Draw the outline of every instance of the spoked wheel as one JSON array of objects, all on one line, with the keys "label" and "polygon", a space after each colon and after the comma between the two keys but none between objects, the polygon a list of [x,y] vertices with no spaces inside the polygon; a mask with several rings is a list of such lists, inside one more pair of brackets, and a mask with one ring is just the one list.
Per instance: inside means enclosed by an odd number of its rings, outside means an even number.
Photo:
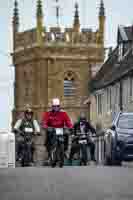
[{"label": "spoked wheel", "polygon": [[50,157],[50,165],[52,168],[56,167],[56,159],[57,161],[56,156],[57,158],[56,153],[56,147],[55,147],[51,150]]},{"label": "spoked wheel", "polygon": [[80,148],[80,155],[81,163],[80,161],[82,167],[83,164],[83,166],[87,166],[87,152],[86,145],[82,145]]},{"label": "spoked wheel", "polygon": [[27,152],[26,152],[23,157],[21,163],[22,167],[26,167],[30,166],[30,162],[29,157],[27,154]]},{"label": "spoked wheel", "polygon": [[59,163],[59,167],[62,168],[63,168],[64,163],[60,161]]},{"label": "spoked wheel", "polygon": [[58,148],[57,149],[57,159],[59,163],[59,167],[62,168],[64,165],[64,144],[59,144]]}]

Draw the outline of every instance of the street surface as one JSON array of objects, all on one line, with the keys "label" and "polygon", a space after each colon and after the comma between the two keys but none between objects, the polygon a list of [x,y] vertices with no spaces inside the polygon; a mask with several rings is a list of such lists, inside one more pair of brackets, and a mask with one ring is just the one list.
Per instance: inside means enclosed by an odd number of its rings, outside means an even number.
[{"label": "street surface", "polygon": [[133,200],[133,167],[115,167],[91,166],[87,167],[69,167],[50,169],[52,168],[36,168],[32,167],[28,168],[4,169],[0,169],[0,200],[129,200],[127,199]]}]

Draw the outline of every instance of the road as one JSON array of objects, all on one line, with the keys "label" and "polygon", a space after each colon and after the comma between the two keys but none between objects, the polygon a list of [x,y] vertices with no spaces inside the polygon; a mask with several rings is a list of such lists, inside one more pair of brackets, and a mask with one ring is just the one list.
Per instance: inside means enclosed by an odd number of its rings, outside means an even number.
[{"label": "road", "polygon": [[0,200],[129,200],[127,199],[133,200],[133,168],[123,167],[113,167],[91,166],[86,167],[66,167],[62,169],[58,168],[53,169],[49,168],[27,168],[5,169],[0,169]]}]

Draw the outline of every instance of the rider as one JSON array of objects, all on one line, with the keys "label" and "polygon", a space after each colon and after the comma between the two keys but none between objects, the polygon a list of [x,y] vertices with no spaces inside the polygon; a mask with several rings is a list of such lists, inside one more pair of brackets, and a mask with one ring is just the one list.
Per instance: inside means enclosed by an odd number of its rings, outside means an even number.
[{"label": "rider", "polygon": [[[42,120],[42,128],[46,129],[50,127],[55,128],[62,128],[66,127],[72,129],[70,128],[74,128],[73,127],[72,123],[69,117],[66,112],[61,109],[60,100],[58,98],[54,98],[52,101],[52,106],[50,111],[46,112],[43,113]],[[54,141],[54,140],[52,132],[48,131],[47,136],[47,149],[50,157],[50,148]],[[68,140],[65,140],[66,143],[67,143]],[[65,145],[63,146],[67,146],[67,144],[63,144]]]},{"label": "rider", "polygon": [[[26,109],[25,109],[23,118],[17,120],[17,122],[16,122],[14,127],[13,130],[15,133],[17,137],[16,138],[17,142],[16,146],[17,160],[21,161],[22,159],[22,151],[24,147],[24,136],[25,128],[32,128],[34,132],[34,134],[39,134],[40,132],[40,127],[37,121],[38,120],[33,119],[34,114],[32,110],[29,106],[26,106]],[[33,163],[33,143],[31,146],[32,156],[31,160]],[[32,134],[31,136],[31,141],[32,139]],[[29,148],[30,150],[30,145]]]},{"label": "rider", "polygon": [[[89,131],[93,134],[94,134],[95,136],[96,132],[95,128],[91,125],[89,121],[88,122],[84,113],[81,113],[80,117],[79,117],[77,122],[74,125],[74,135],[76,136],[78,131],[81,131],[81,129],[84,129],[85,133],[89,132]],[[96,161],[95,158],[95,145],[93,141],[92,142],[91,137],[88,137],[87,142],[87,143],[90,148],[90,153],[91,159],[92,161]],[[79,145],[76,139],[75,139],[73,143],[72,144],[70,155],[70,159],[71,161],[75,152],[78,152],[79,146]]]}]

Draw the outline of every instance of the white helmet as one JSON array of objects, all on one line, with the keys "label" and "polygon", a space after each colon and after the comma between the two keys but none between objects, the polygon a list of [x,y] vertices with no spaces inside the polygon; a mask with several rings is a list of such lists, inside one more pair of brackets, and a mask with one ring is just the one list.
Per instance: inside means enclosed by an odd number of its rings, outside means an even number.
[{"label": "white helmet", "polygon": [[59,106],[60,104],[60,100],[58,98],[54,98],[52,101],[52,106]]}]

